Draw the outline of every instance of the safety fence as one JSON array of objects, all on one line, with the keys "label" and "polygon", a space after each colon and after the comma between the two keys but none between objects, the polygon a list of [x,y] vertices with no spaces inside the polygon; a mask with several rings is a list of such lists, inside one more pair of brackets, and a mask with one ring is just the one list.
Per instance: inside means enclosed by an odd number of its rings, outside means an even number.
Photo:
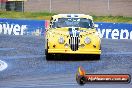
[{"label": "safety fence", "polygon": [[30,12],[42,12],[47,11],[45,12],[60,13],[83,13],[93,15],[98,15],[100,16],[105,15],[110,16],[108,15],[117,16],[132,16],[132,0],[28,0],[28,1],[24,3],[24,10]]},{"label": "safety fence", "polygon": [[44,12],[61,13],[83,13],[92,15],[96,15],[100,16],[105,15],[110,16],[108,15],[117,16],[132,16],[132,0],[0,0],[0,10],[9,11],[17,11],[34,12]]}]

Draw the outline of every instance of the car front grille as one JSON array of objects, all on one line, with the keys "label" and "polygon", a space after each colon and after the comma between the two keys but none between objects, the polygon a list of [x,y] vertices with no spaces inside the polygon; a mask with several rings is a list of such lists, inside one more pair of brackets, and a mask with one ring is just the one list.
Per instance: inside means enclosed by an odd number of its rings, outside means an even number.
[{"label": "car front grille", "polygon": [[71,36],[69,40],[70,47],[72,51],[77,51],[79,47],[79,37],[77,36],[73,36],[75,37]]}]

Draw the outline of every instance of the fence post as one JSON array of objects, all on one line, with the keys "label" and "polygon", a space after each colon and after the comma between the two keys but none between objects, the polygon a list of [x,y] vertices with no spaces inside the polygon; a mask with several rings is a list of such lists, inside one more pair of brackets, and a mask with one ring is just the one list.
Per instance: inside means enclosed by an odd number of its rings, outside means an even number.
[{"label": "fence post", "polygon": [[78,0],[78,10],[80,14],[80,0]]},{"label": "fence post", "polygon": [[24,12],[24,1],[22,1],[22,12]]},{"label": "fence post", "polygon": [[50,8],[49,9],[51,14],[52,10],[52,0],[50,0]]},{"label": "fence post", "polygon": [[110,9],[110,0],[108,0],[108,7],[107,8],[109,12]]}]

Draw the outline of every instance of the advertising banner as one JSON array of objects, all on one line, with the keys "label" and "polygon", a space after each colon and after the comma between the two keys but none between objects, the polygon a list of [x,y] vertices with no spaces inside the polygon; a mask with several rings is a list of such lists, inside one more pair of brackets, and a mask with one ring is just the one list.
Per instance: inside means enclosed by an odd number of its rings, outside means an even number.
[{"label": "advertising banner", "polygon": [[0,34],[16,35],[38,35],[36,36],[44,35],[45,25],[45,21],[43,20],[26,20],[12,19],[0,19]]},{"label": "advertising banner", "polygon": [[[28,20],[12,19],[0,19],[0,34],[16,35],[29,35],[44,36],[44,32],[48,27],[49,29],[49,21],[43,20]],[[101,38],[112,39],[132,39],[132,24],[126,23],[113,23],[99,22],[95,22],[96,25],[98,25],[97,31],[99,32]]]},{"label": "advertising banner", "polygon": [[100,37],[102,38],[106,38],[109,39],[107,38],[112,39],[132,39],[132,24],[124,23],[111,23],[99,22],[94,23],[98,25],[97,31],[100,33]]}]

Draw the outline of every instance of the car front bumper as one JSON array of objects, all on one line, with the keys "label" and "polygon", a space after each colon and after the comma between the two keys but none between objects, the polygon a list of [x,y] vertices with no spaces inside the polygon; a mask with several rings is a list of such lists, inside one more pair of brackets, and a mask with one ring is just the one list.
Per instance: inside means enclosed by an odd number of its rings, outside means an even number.
[{"label": "car front bumper", "polygon": [[48,49],[48,53],[54,54],[58,53],[62,54],[60,53],[65,54],[101,54],[101,50],[91,49],[80,49],[76,51],[72,51],[71,49]]}]

